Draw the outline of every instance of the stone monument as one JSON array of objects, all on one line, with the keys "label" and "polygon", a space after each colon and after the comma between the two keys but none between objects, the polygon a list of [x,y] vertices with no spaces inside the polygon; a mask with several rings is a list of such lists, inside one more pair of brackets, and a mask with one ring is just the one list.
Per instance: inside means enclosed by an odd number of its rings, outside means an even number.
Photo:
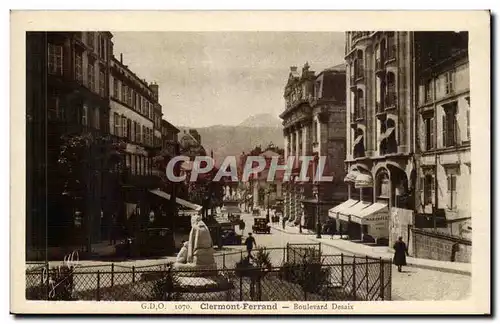
[{"label": "stone monument", "polygon": [[214,252],[212,240],[208,227],[202,220],[201,215],[192,215],[191,222],[192,227],[189,235],[189,239],[183,246],[177,256],[177,259],[173,266],[174,270],[178,270],[178,276],[199,276],[203,274],[203,270],[213,270],[217,269],[214,257]]}]

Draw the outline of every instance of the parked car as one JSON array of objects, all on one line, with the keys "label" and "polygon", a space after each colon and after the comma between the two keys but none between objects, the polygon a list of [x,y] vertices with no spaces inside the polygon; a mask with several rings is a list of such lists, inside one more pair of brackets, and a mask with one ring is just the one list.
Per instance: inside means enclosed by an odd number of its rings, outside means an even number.
[{"label": "parked car", "polygon": [[147,228],[149,229],[142,230],[137,237],[137,239],[133,240],[133,248],[134,252],[140,256],[161,256],[172,255],[175,251],[175,242],[174,238],[173,231],[168,228]]},{"label": "parked car", "polygon": [[222,242],[223,245],[241,245],[242,243],[242,236],[238,234],[233,230],[227,229],[223,230],[222,230],[221,234]]},{"label": "parked car", "polygon": [[271,228],[268,224],[268,222],[266,218],[264,217],[254,218],[254,224],[252,227],[252,231],[256,233],[270,233]]}]

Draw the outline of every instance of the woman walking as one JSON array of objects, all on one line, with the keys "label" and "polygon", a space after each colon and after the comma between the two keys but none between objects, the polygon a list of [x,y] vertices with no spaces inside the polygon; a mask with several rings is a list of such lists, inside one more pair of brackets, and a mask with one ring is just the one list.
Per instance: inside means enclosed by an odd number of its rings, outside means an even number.
[{"label": "woman walking", "polygon": [[406,260],[406,256],[410,254],[408,254],[408,250],[406,245],[403,241],[402,237],[399,237],[397,242],[395,243],[393,247],[395,251],[394,255],[393,262],[398,268],[398,272],[402,272],[402,266],[407,265]]}]

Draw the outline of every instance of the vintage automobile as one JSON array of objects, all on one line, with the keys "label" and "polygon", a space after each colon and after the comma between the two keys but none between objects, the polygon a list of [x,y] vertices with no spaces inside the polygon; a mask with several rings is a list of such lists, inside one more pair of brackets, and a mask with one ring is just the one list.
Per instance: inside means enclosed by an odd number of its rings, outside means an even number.
[{"label": "vintage automobile", "polygon": [[224,245],[241,245],[242,243],[242,236],[236,233],[235,230],[229,229],[223,229],[221,232],[221,237],[223,246]]},{"label": "vintage automobile", "polygon": [[266,218],[265,217],[261,217],[259,218],[255,218],[254,220],[254,224],[252,227],[252,231],[256,233],[270,233],[271,228],[268,224],[268,222]]},{"label": "vintage automobile", "polygon": [[173,255],[175,252],[175,242],[173,232],[168,228],[148,228],[140,232],[136,239],[133,239],[132,244],[132,255],[135,255],[143,257],[150,256],[162,256]]}]

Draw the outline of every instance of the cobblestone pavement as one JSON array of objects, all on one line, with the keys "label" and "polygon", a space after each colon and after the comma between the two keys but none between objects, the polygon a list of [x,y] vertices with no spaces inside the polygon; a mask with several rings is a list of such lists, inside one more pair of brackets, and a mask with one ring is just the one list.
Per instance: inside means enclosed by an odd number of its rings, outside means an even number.
[{"label": "cobblestone pavement", "polygon": [[[399,273],[396,267],[393,267],[392,276],[392,300],[457,300],[469,298],[471,291],[471,276],[438,271],[412,267],[403,268],[403,272]],[[282,247],[289,243],[311,243],[310,235],[299,235],[286,233],[272,229],[270,234],[254,234],[258,246],[273,247]],[[242,218],[246,224],[244,239],[253,224],[253,216],[249,215],[242,215]],[[322,244],[322,252],[328,254],[339,254],[343,252],[334,247]]]}]

